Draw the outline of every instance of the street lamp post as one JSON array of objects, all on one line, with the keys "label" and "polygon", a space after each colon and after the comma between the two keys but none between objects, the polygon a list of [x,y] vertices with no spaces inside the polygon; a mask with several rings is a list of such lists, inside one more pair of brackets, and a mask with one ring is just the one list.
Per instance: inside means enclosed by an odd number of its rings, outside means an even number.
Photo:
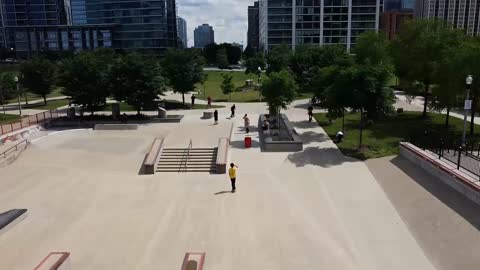
[{"label": "street lamp post", "polygon": [[15,84],[16,82],[16,87],[18,103],[19,113],[21,117],[22,115],[22,108],[20,100],[19,82],[19,79],[16,75],[14,78]]},{"label": "street lamp post", "polygon": [[472,102],[469,98],[470,94],[470,88],[473,81],[473,77],[470,75],[468,75],[466,79],[466,98],[464,106],[464,124],[462,140],[462,146],[465,147],[466,145],[466,136],[467,118],[467,114],[469,110],[470,110],[472,106]]},{"label": "street lamp post", "polygon": [[257,70],[258,70],[258,84],[260,84],[261,76],[262,67],[261,69],[260,65]]}]

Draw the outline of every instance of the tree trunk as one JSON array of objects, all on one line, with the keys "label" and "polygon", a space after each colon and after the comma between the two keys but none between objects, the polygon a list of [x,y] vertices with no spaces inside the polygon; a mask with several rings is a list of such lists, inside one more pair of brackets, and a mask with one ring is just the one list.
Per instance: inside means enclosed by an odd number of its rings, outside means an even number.
[{"label": "tree trunk", "polygon": [[28,98],[26,93],[25,92],[24,97],[26,105],[28,105]]},{"label": "tree trunk", "polygon": [[357,148],[361,149],[362,143],[363,127],[363,108],[360,108],[360,114],[361,112],[360,119],[360,128],[359,132],[360,130],[359,139],[359,147]]},{"label": "tree trunk", "polygon": [[342,111],[342,133],[344,133],[345,123],[345,109],[343,106]]},{"label": "tree trunk", "polygon": [[422,115],[425,119],[427,115],[427,109],[428,97],[428,93],[429,85],[426,84],[425,86],[424,99],[424,106],[423,115]]},{"label": "tree trunk", "polygon": [[447,107],[446,121],[445,124],[448,131],[449,125],[449,121],[450,107]]},{"label": "tree trunk", "polygon": [[44,103],[44,105],[47,105],[47,102],[46,95],[43,95]]},{"label": "tree trunk", "polygon": [[185,104],[185,97],[183,92],[182,94],[182,100],[184,106]]},{"label": "tree trunk", "polygon": [[141,109],[139,107],[137,110],[137,115],[140,115],[141,113]]}]

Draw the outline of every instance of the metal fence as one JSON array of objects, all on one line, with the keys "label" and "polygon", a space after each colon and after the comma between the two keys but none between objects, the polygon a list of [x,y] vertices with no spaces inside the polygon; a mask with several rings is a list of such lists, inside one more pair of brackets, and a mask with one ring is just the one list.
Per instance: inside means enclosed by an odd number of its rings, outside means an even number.
[{"label": "metal fence", "polygon": [[[2,135],[18,130],[37,124],[41,124],[52,119],[55,119],[65,115],[64,114],[60,112],[55,110],[45,112],[23,117],[21,120],[7,124],[4,124],[0,125],[0,135]],[[1,119],[1,114],[0,117]]]},{"label": "metal fence", "polygon": [[438,140],[428,140],[428,138],[423,140],[415,140],[411,141],[411,143],[427,151],[432,152],[437,155],[440,160],[444,160],[454,164],[459,170],[461,168],[480,178],[480,143],[473,141],[468,142],[466,145],[462,145],[459,140],[446,140],[442,139]]}]

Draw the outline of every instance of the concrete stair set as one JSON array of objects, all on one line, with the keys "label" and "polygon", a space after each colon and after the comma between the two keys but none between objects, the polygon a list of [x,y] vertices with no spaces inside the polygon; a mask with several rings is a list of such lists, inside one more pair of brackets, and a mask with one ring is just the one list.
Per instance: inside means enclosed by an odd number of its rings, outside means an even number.
[{"label": "concrete stair set", "polygon": [[217,148],[166,148],[163,149],[156,167],[156,172],[204,172],[215,173],[216,171]]}]

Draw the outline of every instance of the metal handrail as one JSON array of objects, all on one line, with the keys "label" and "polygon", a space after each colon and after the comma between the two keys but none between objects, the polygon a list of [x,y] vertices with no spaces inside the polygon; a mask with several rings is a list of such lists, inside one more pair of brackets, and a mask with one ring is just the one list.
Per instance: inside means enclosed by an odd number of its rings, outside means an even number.
[{"label": "metal handrail", "polygon": [[15,149],[15,151],[18,151],[18,146],[24,143],[27,145],[28,145],[28,141],[29,140],[25,139],[23,140],[12,147],[8,149],[2,153],[1,152],[0,156],[3,156],[3,158],[6,158],[8,153],[12,151],[11,150]]},{"label": "metal handrail", "polygon": [[[180,173],[182,170],[182,169],[184,166],[184,171],[187,171],[187,168],[190,155],[190,151],[193,145],[192,143],[192,139],[191,138],[188,146],[187,149],[184,150],[184,154],[182,158],[182,160],[179,171]],[[185,161],[185,165],[183,166],[183,163],[184,159]],[[186,156],[185,154],[186,151]]]}]

